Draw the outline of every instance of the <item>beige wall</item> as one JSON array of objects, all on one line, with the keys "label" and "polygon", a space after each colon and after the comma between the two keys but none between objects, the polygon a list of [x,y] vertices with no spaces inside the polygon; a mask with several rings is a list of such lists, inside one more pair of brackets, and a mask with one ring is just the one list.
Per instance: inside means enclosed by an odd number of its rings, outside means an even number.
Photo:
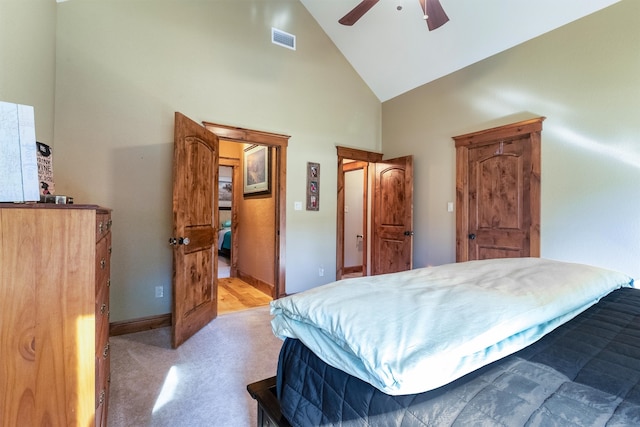
[{"label": "beige wall", "polygon": [[[245,197],[243,195],[243,177],[240,181],[234,183],[234,191],[239,191],[241,195],[237,208],[237,233],[233,235],[233,239],[237,239],[238,244],[237,265],[240,277],[247,276],[273,286],[275,281],[275,201],[273,194]],[[240,167],[243,171],[243,153],[247,145],[230,141],[220,140],[220,157],[237,160]],[[231,219],[231,211],[224,211],[219,211],[220,218]],[[275,153],[273,153],[271,171],[273,189],[273,174],[275,170]]]},{"label": "beige wall", "polygon": [[[238,212],[238,243],[239,247],[237,264],[240,276],[248,276],[270,285],[275,285],[275,231],[276,227],[275,214],[276,207],[274,194],[272,190],[270,194],[245,197],[240,197]],[[272,179],[271,183],[273,188],[275,182],[274,178],[275,164],[275,149],[272,149],[270,172]],[[241,156],[241,170],[244,170],[244,162]]]},{"label": "beige wall", "polygon": [[[98,203],[113,208],[112,322],[170,312],[172,253],[167,243],[171,230],[171,172],[174,111],[179,111],[194,119],[290,135],[288,151],[287,176],[286,292],[296,292],[333,280],[335,268],[336,186],[337,166],[335,144],[379,151],[381,144],[381,104],[297,0],[263,1],[127,0],[73,1],[57,4],[57,60],[54,170],[57,190],[74,196],[78,202]],[[293,211],[293,201],[304,201],[306,164],[309,160],[322,164],[322,196],[320,212]],[[297,51],[270,44],[272,25],[297,36]],[[166,298],[154,299],[154,286],[164,286]],[[325,266],[325,277],[318,277],[318,265]]]},{"label": "beige wall", "polygon": [[[446,212],[446,202],[454,200],[454,151],[451,136],[544,114],[543,149],[542,254],[547,257],[580,261],[621,269],[639,277],[640,206],[639,175],[640,48],[639,2],[629,0],[380,105],[377,100],[298,1],[172,1],[116,0],[55,2],[51,0],[0,0],[0,100],[35,105],[37,138],[54,146],[54,170],[57,192],[73,195],[79,201],[114,207],[112,321],[170,312],[170,298],[154,299],[154,287],[161,285],[170,296],[171,276],[171,251],[166,243],[171,231],[171,170],[174,110],[198,119],[291,135],[287,168],[287,292],[295,292],[331,281],[335,267],[336,144],[380,152],[383,140],[386,157],[415,154],[416,266],[445,263],[454,260],[454,215]],[[320,212],[293,211],[293,201],[304,201],[306,161],[322,163],[322,196]],[[298,50],[292,51],[272,45],[268,36],[272,25],[297,35]],[[15,32],[22,33],[29,30],[16,46]],[[317,277],[319,264],[325,267],[325,277]]]},{"label": "beige wall", "polygon": [[541,251],[543,257],[594,264],[621,270],[640,278],[640,119],[640,1],[625,0],[604,10],[391,100],[383,103],[383,151],[387,157],[414,154],[415,186],[414,200],[415,236],[415,265],[419,267],[455,261],[455,213],[447,213],[447,202],[455,200],[455,151],[451,137],[536,116],[545,116],[542,135],[542,208]]},{"label": "beige wall", "polygon": [[34,106],[37,141],[54,146],[54,104],[56,5],[55,0],[0,0],[0,101]]}]

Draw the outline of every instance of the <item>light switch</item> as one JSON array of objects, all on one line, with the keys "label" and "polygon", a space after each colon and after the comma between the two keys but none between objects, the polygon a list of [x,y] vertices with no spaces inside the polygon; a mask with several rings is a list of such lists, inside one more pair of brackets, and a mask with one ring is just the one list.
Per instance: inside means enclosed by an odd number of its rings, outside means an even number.
[{"label": "light switch", "polygon": [[449,212],[453,212],[453,202],[448,202],[447,205],[447,211]]},{"label": "light switch", "polygon": [[295,202],[294,203],[294,210],[298,211],[302,210],[302,202],[298,201],[297,201]]}]

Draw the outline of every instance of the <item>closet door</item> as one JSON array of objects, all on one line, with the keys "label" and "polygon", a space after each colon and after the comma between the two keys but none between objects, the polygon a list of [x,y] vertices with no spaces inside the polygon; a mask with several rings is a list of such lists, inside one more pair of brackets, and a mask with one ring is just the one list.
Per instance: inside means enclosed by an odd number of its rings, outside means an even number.
[{"label": "closet door", "polygon": [[540,134],[544,117],[456,137],[457,160],[456,189],[457,194],[456,237],[456,260],[461,261],[495,258],[540,256]]}]

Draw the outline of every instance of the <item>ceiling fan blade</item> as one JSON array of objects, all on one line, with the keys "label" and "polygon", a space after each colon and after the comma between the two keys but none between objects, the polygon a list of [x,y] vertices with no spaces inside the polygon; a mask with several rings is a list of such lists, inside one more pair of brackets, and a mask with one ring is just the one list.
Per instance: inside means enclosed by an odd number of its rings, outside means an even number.
[{"label": "ceiling fan blade", "polygon": [[449,21],[449,19],[441,5],[439,0],[419,0],[423,11],[423,13],[426,9],[426,15],[429,17],[426,19],[429,31],[433,31]]},{"label": "ceiling fan blade", "polygon": [[341,23],[339,24],[350,26],[354,24],[380,0],[363,0],[349,12],[337,22]]}]

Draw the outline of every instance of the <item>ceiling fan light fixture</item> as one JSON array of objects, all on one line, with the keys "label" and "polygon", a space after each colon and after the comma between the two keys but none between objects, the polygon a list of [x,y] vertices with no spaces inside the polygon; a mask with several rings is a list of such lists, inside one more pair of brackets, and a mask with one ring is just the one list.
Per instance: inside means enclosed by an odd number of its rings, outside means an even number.
[{"label": "ceiling fan light fixture", "polygon": [[[449,19],[441,5],[439,0],[419,0],[420,6],[423,13],[423,19],[427,24],[429,31],[431,31],[438,28],[450,20]],[[380,0],[361,0],[353,9],[337,21],[341,24],[348,26],[352,26]],[[399,5],[395,7],[398,11],[402,10],[402,6]],[[431,12],[431,17],[426,13]]]}]

